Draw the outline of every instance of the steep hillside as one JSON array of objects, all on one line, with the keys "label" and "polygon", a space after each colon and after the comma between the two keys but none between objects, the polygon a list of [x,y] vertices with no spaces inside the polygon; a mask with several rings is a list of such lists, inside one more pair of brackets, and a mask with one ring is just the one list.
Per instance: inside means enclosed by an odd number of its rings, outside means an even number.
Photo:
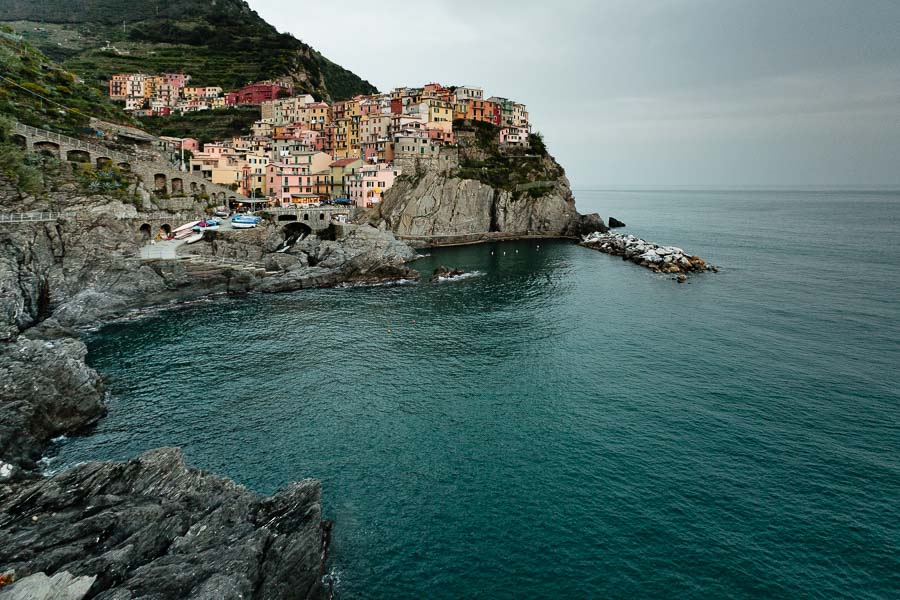
[{"label": "steep hillside", "polygon": [[193,75],[195,84],[234,88],[251,81],[282,77],[292,78],[299,91],[312,93],[324,98],[340,99],[376,91],[371,84],[328,60],[318,52],[289,34],[280,33],[265,21],[242,0],[153,0],[146,2],[126,0],[0,0],[0,19],[11,25],[29,41],[91,83],[102,86],[111,73],[132,71],[161,72],[182,71]]},{"label": "steep hillside", "polygon": [[[0,35],[0,115],[37,127],[47,128],[67,134],[79,134],[88,125],[90,116],[120,123],[133,124],[131,118],[122,111],[121,107],[111,101],[98,90],[79,81],[75,75],[55,64],[40,52],[29,45]],[[7,33],[0,29],[0,33]]]}]

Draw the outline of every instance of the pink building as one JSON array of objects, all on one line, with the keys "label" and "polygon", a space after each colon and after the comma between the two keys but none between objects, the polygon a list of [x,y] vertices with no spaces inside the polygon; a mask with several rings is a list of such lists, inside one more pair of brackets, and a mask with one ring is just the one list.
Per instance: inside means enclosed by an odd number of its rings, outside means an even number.
[{"label": "pink building", "polygon": [[192,77],[182,73],[168,73],[162,75],[161,78],[163,83],[180,89],[185,87]]},{"label": "pink building", "polygon": [[306,129],[306,130],[301,131],[299,136],[302,146],[308,151],[314,151],[318,152],[324,150],[324,135],[320,132]]},{"label": "pink building", "polygon": [[317,152],[307,152],[288,157],[279,162],[271,163],[266,167],[266,189],[268,197],[275,200],[283,205],[295,204],[314,203],[327,198],[329,194],[323,188],[327,182],[330,174],[331,157],[325,153]]},{"label": "pink building", "polygon": [[527,128],[511,127],[501,129],[500,134],[500,145],[510,147],[526,147],[529,142],[529,132]]},{"label": "pink building", "polygon": [[347,185],[349,198],[359,207],[370,208],[382,201],[384,193],[393,186],[396,179],[402,172],[400,168],[389,165],[373,165],[362,167],[358,173],[348,179]]},{"label": "pink building", "polygon": [[178,138],[174,137],[160,136],[160,140],[166,142],[174,151],[179,151],[183,148],[186,152],[199,153],[200,147],[198,140],[191,138]]},{"label": "pink building", "polygon": [[315,176],[310,173],[307,165],[280,163],[270,163],[266,169],[266,178],[267,196],[276,200],[283,205],[302,203],[311,203],[318,200],[318,196],[315,192],[317,180]]}]

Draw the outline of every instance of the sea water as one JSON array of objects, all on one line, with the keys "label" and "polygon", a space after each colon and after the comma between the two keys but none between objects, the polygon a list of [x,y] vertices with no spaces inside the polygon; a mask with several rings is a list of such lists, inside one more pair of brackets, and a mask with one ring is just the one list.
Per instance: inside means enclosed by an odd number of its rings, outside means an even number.
[{"label": "sea water", "polygon": [[[696,275],[683,285],[622,260],[566,242],[528,241],[436,250],[412,265],[427,276],[418,284],[310,291],[227,299],[107,327],[89,337],[91,363],[111,380],[111,410],[92,435],[60,441],[51,469],[95,459],[125,459],[162,445],[183,446],[189,462],[268,494],[291,481],[312,477],[323,481],[325,514],[335,522],[330,568],[340,598],[649,598],[653,597],[814,598],[900,598],[900,193],[884,190],[673,190],[578,191],[579,207],[626,221],[628,231],[656,243],[678,245],[720,267],[720,273]],[[429,283],[427,275],[441,263],[477,274],[462,281]]]}]

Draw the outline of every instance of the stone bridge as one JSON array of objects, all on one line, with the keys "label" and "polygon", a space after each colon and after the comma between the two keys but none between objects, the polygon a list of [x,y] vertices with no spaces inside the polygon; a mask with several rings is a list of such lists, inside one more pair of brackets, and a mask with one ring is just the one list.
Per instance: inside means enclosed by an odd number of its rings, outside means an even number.
[{"label": "stone bridge", "polygon": [[206,196],[222,205],[235,201],[244,201],[246,197],[220,185],[214,184],[201,177],[185,172],[180,171],[161,159],[148,159],[141,156],[122,153],[103,146],[36,128],[16,122],[13,124],[12,141],[29,151],[48,154],[72,163],[89,164],[99,167],[112,165],[135,174],[143,181],[145,187],[158,196]]},{"label": "stone bridge", "polygon": [[327,229],[334,223],[347,223],[349,219],[350,208],[327,206],[325,207],[310,207],[296,208],[292,207],[278,208],[268,208],[260,212],[261,215],[270,215],[276,222],[296,222],[304,224],[314,232]]}]

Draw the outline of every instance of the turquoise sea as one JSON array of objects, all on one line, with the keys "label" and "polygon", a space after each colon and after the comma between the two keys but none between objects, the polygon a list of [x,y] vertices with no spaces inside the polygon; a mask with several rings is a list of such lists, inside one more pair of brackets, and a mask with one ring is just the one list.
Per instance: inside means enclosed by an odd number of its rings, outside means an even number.
[{"label": "turquoise sea", "polygon": [[53,470],[91,459],[123,459],[162,445],[182,445],[190,462],[268,494],[290,481],[314,476],[323,482],[326,513],[335,523],[330,567],[339,598],[899,598],[900,587],[900,192],[885,190],[640,190],[578,191],[579,208],[626,221],[628,231],[658,243],[677,245],[722,267],[682,285],[616,258],[563,242],[520,242],[438,250],[414,265],[426,273],[441,263],[477,273],[463,281],[327,290],[217,300],[107,327],[89,337],[92,363],[111,379],[111,411],[91,436],[62,441],[49,464]]}]

